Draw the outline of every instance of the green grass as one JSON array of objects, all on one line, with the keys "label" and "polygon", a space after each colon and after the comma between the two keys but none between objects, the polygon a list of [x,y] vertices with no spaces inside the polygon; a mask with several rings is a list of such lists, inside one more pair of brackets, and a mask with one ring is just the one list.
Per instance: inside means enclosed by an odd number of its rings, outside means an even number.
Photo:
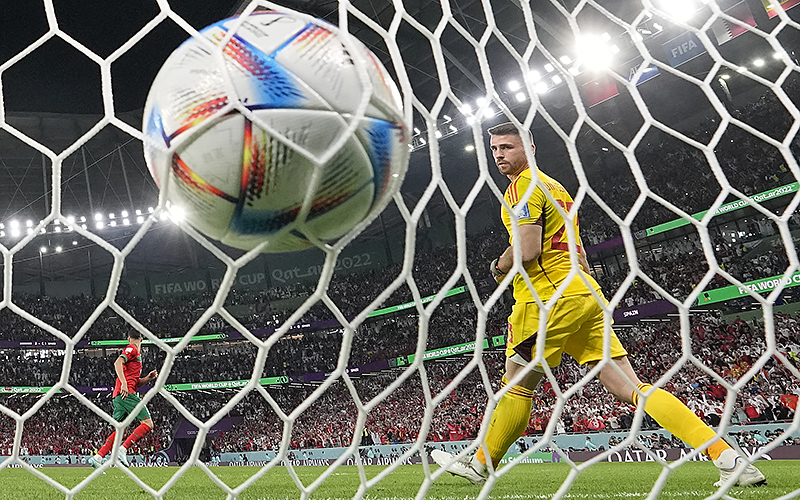
[{"label": "green grass", "polygon": [[[589,468],[575,480],[566,498],[586,499],[645,498],[658,478],[662,467],[653,463],[601,463]],[[504,499],[549,498],[555,493],[569,473],[569,466],[562,464],[521,464],[497,481],[490,498]],[[758,488],[734,488],[729,491],[729,496],[744,500],[774,499],[789,494],[800,488],[800,463],[796,461],[761,461],[758,465],[767,477],[769,485]],[[660,498],[704,498],[716,492],[712,485],[719,477],[712,464],[691,462],[682,466],[670,476]],[[124,500],[145,500],[152,497],[139,487],[119,469],[109,468],[107,474],[96,478],[74,498],[81,500],[117,499]],[[64,498],[64,495],[27,471],[18,469],[0,470],[0,498],[18,500],[28,499],[43,500]],[[371,499],[410,499],[416,496],[424,477],[422,466],[402,466],[366,492],[365,497]],[[170,500],[206,500],[227,498],[221,489],[199,468],[190,468],[163,498]],[[300,498],[300,494],[285,468],[277,467],[258,480],[237,498],[251,500]],[[352,498],[359,486],[358,470],[355,466],[339,467],[312,495],[312,500]],[[460,478],[444,474],[432,484],[426,498],[454,500],[473,499],[481,490]],[[91,468],[52,468],[40,469],[48,476],[71,489],[90,474]],[[221,467],[211,469],[227,486],[236,487],[260,469],[249,467]],[[136,475],[152,488],[161,488],[179,468],[134,468]],[[326,469],[320,467],[295,468],[302,482],[308,485]],[[379,474],[385,467],[371,466],[365,468],[368,479]],[[800,489],[794,495],[800,499]]]}]

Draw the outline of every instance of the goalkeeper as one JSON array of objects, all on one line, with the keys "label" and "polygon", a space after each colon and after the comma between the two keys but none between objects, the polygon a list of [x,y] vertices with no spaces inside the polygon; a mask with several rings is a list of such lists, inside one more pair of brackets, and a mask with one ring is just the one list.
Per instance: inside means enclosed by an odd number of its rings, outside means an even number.
[{"label": "goalkeeper", "polygon": [[[591,293],[583,279],[602,297],[600,287],[588,273],[589,267],[580,239],[577,217],[572,221],[566,221],[537,185],[526,203],[519,202],[533,180],[520,134],[515,125],[509,122],[489,128],[491,150],[499,171],[511,180],[504,197],[518,219],[522,265],[541,301],[545,303],[563,286],[563,291],[548,314],[543,357],[551,368],[560,364],[562,353],[567,353],[579,363],[594,367],[603,357],[604,316],[602,307]],[[532,408],[532,393],[545,373],[540,365],[529,372],[500,399],[493,413],[485,441],[475,456],[456,461],[452,455],[435,449],[431,455],[438,465],[476,484],[484,483],[488,474],[488,463],[496,468],[509,448],[526,430]],[[709,427],[672,394],[656,388],[642,404],[645,411],[664,428],[694,449],[710,443],[705,452],[721,472],[717,487],[734,475],[738,486],[763,485],[766,479],[758,469],[750,465]],[[508,321],[508,337],[506,353],[506,371],[501,383],[504,387],[535,358],[540,310],[522,276],[517,274],[513,280],[515,303]],[[610,331],[610,362],[596,375],[606,389],[623,402],[639,406],[639,396],[634,388],[645,394],[653,387],[638,379],[618,338]],[[568,213],[574,201],[560,183],[539,171],[538,178],[561,208]],[[492,274],[499,283],[514,265],[513,247],[509,246],[491,265]],[[572,224],[576,238],[577,261],[583,271],[565,284],[571,269],[566,223]],[[502,217],[512,242],[512,218],[504,207]]]}]

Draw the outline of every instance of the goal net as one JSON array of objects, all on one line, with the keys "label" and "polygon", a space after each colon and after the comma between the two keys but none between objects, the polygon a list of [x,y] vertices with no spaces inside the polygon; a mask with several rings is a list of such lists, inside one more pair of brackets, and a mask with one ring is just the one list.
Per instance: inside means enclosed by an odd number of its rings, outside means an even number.
[{"label": "goal net", "polygon": [[[657,497],[678,468],[704,459],[705,447],[691,449],[665,432],[639,408],[617,402],[594,378],[609,361],[611,323],[642,379],[674,394],[752,462],[763,456],[799,458],[800,332],[796,318],[800,273],[794,241],[800,231],[796,135],[800,122],[795,1],[690,0],[501,2],[452,0],[448,2],[232,2],[217,11],[162,0],[124,14],[141,21],[107,44],[74,13],[46,0],[38,14],[43,34],[0,59],[0,144],[8,201],[0,227],[4,277],[0,342],[0,478],[23,471],[70,499],[120,471],[153,498],[170,497],[199,469],[209,487],[231,499],[256,491],[262,496],[443,497],[452,480],[429,456],[435,448],[468,458],[484,445],[493,410],[512,384],[501,388],[512,294],[487,271],[510,241],[500,219],[508,180],[496,170],[485,129],[507,121],[533,133],[533,143],[522,134],[529,165],[562,182],[575,201],[558,212],[565,221],[580,220],[580,236],[568,223],[560,241],[573,255],[569,279],[584,280],[577,257],[581,247],[605,295],[605,359],[591,370],[568,359],[552,369],[539,355],[525,369],[541,364],[546,376],[536,390],[528,429],[475,495],[485,499],[507,479],[516,472],[538,461],[559,462],[558,484],[530,495],[558,498],[568,497],[577,477],[601,462],[652,461],[662,469],[642,493]],[[403,184],[383,213],[336,242],[294,254],[267,255],[234,251],[203,236],[169,208],[148,175],[141,148],[144,93],[127,85],[139,75],[153,75],[180,41],[228,15],[247,16],[260,9],[295,12],[333,24],[371,49],[397,83],[411,124],[410,165]],[[27,111],[15,99],[25,94],[26,72],[57,64],[57,59],[28,60],[62,51],[79,55],[95,96],[73,95],[96,114],[66,118],[40,109],[63,104],[44,98]],[[114,364],[131,329],[144,336],[143,372],[159,371],[132,413],[119,423],[110,412]],[[135,467],[119,467],[119,450],[146,405],[156,426],[126,453],[135,465],[177,465],[160,484]],[[114,429],[118,432],[105,462],[92,471],[87,462]],[[87,474],[74,482],[51,473],[53,465],[83,465]],[[417,474],[411,487],[393,491],[397,473],[412,465]],[[221,465],[251,465],[250,474],[231,481]],[[338,474],[354,478],[340,494],[324,489]],[[548,314],[561,297],[543,301],[535,293],[535,305]],[[800,489],[786,485],[780,498],[800,497]],[[708,494],[719,499],[733,485],[728,483]],[[286,493],[269,489],[276,480],[289,486]]]}]

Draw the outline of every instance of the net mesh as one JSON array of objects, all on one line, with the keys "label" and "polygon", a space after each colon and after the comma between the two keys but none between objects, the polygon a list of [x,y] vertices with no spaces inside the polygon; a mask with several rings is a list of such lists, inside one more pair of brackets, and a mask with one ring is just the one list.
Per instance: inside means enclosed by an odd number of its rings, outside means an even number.
[{"label": "net mesh", "polygon": [[[63,370],[57,383],[30,407],[18,412],[3,404],[0,411],[16,423],[11,459],[0,464],[0,469],[16,463],[71,499],[116,460],[116,450],[110,461],[71,489],[28,464],[21,455],[22,434],[27,422],[62,390],[118,431],[114,451],[136,412],[119,423],[69,381],[77,344],[108,309],[137,329],[165,354],[154,389],[145,394],[139,408],[162,397],[177,413],[200,429],[190,455],[164,486],[157,489],[143,482],[132,469],[122,469],[133,482],[155,498],[162,498],[191,467],[199,467],[230,498],[236,497],[274,468],[285,465],[302,498],[309,498],[341,465],[355,461],[360,473],[356,499],[372,495],[373,488],[410,458],[422,455],[424,479],[416,497],[421,499],[444,471],[428,466],[426,441],[438,411],[465,383],[480,384],[487,403],[477,438],[459,456],[475,452],[485,437],[492,409],[509,388],[497,390],[498,361],[484,346],[492,316],[504,304],[503,287],[481,294],[482,268],[469,266],[476,254],[467,237],[468,215],[480,204],[479,195],[488,191],[496,206],[503,203],[503,186],[493,181],[482,128],[489,122],[511,120],[522,129],[545,126],[560,143],[577,181],[574,207],[561,215],[568,220],[589,209],[622,237],[629,267],[606,309],[606,331],[610,330],[613,311],[635,287],[673,304],[680,315],[672,327],[679,331],[680,353],[654,385],[664,387],[679,371],[697,368],[724,388],[727,398],[719,434],[726,434],[738,392],[773,358],[797,380],[798,368],[776,349],[773,304],[785,287],[783,282],[765,297],[745,287],[747,294],[763,309],[764,347],[747,371],[732,384],[692,352],[690,312],[716,275],[741,288],[743,282],[720,265],[709,228],[716,212],[733,196],[773,223],[786,254],[785,279],[799,269],[789,223],[800,199],[796,194],[778,214],[763,206],[729,181],[718,152],[731,129],[751,135],[777,151],[793,178],[800,178],[792,146],[800,123],[798,109],[783,87],[799,66],[780,42],[781,33],[800,28],[781,8],[774,8],[778,21],[768,33],[709,0],[702,20],[683,21],[663,5],[646,0],[626,17],[607,9],[604,2],[581,1],[568,8],[561,2],[549,2],[547,9],[559,16],[567,39],[582,40],[588,33],[583,19],[590,19],[591,33],[614,32],[638,52],[639,60],[628,75],[608,68],[594,74],[612,79],[638,112],[629,119],[641,125],[626,141],[587,106],[587,89],[580,86],[595,59],[572,61],[544,33],[555,29],[525,2],[514,4],[528,38],[504,30],[488,0],[479,3],[484,19],[469,19],[457,2],[442,1],[439,18],[420,18],[400,1],[394,2],[390,18],[343,0],[338,3],[338,25],[344,32],[357,25],[360,40],[374,40],[391,62],[410,116],[412,112],[420,129],[409,148],[429,162],[428,180],[413,205],[398,193],[393,204],[405,226],[406,248],[396,278],[352,319],[343,314],[334,291],[328,289],[340,252],[361,228],[334,246],[325,246],[326,259],[316,288],[267,340],[256,337],[224,305],[239,270],[258,256],[255,251],[234,259],[185,223],[180,227],[228,268],[213,301],[175,345],[167,344],[126,310],[116,299],[126,259],[166,210],[163,201],[125,246],[118,248],[100,234],[75,225],[74,230],[114,257],[106,297],[73,337],[15,304],[12,289],[15,256],[44,228],[58,221],[63,226],[73,226],[62,211],[64,162],[106,127],[115,127],[140,140],[143,133],[115,115],[111,65],[164,21],[171,20],[192,36],[201,35],[163,0],[158,1],[159,13],[110,55],[101,57],[61,29],[52,0],[44,0],[49,32],[0,66],[0,75],[55,37],[80,51],[100,68],[104,116],[68,148],[56,152],[9,124],[1,107],[2,129],[52,161],[50,214],[13,246],[1,246],[4,259],[4,297],[0,305],[65,343]],[[223,405],[201,413],[195,401],[180,398],[164,387],[171,370],[201,328],[218,317],[244,336],[254,347],[252,377]],[[341,347],[334,370],[297,404],[289,403],[259,384],[269,354],[304,315],[321,304],[341,326]],[[282,429],[274,442],[279,445],[275,458],[239,486],[232,487],[222,481],[200,457],[202,444],[212,427],[242,401],[255,397],[275,414],[271,420]],[[690,224],[708,267],[690,292],[678,294],[642,269],[638,262],[635,231],[644,211],[662,207]],[[411,363],[373,386],[352,378],[349,369],[354,344],[368,316],[400,290],[412,296],[416,318],[412,322],[417,347]],[[572,462],[553,440],[559,418],[569,400],[580,395],[607,360],[591,371],[575,372],[567,385],[546,367],[554,407],[540,439],[506,467],[492,471],[478,498],[487,498],[498,479],[537,451],[553,449],[572,470],[553,498],[564,498],[579,473],[626,447],[636,447],[664,468],[650,492],[653,498],[662,490],[671,472],[703,451],[699,449],[669,464],[638,438],[645,414],[637,410],[629,436],[611,449],[582,464]],[[720,189],[704,216],[694,219],[680,200],[666,198],[639,161],[640,148],[656,131],[695,151],[704,159]],[[332,397],[351,398],[352,437],[345,452],[313,481],[304,484],[291,460],[292,435],[307,409]],[[367,474],[359,450],[360,438],[371,416],[404,390],[421,392],[424,411],[414,443],[376,475]],[[653,69],[700,90],[718,118],[706,138],[682,132],[653,115],[639,86]],[[466,308],[474,317],[474,352],[450,380],[423,362],[438,316],[446,307],[445,294],[463,280],[470,297]],[[415,272],[417,235],[437,200],[452,218],[456,241],[454,265],[445,281],[436,284],[434,299],[425,302]],[[775,138],[732,114],[717,89],[722,71],[736,72],[772,93],[791,117],[784,135]],[[632,186],[640,193],[624,208],[590,182],[580,143],[588,137],[620,153],[630,173]],[[702,74],[685,72],[666,57],[656,55],[642,32],[658,23],[692,34],[710,59]],[[773,78],[723,56],[724,47],[708,33],[722,21],[730,32],[747,31],[768,45],[784,68]],[[443,173],[445,140],[457,133],[473,134],[476,158],[468,167],[477,173],[470,191],[455,195]],[[451,87],[451,72],[459,70],[470,74],[481,98],[474,110],[468,105],[467,93]],[[565,85],[569,97],[557,105],[572,110],[568,121],[553,113],[547,92]],[[435,97],[421,96],[411,73],[421,73],[440,83]],[[520,74],[519,96],[505,92],[500,74]],[[443,41],[458,36],[474,50],[454,55]],[[762,448],[767,454],[799,428],[797,417],[780,437]],[[573,269],[570,276],[577,276],[577,236],[567,223]],[[259,7],[288,11],[270,2],[252,2],[242,12],[243,17]],[[530,71],[535,63],[551,69],[544,87],[540,74]],[[430,51],[430,67],[415,57],[418,50]],[[529,139],[524,142],[532,165],[536,164]],[[477,77],[465,68],[474,61],[479,69]],[[556,297],[538,307],[550,312]],[[521,262],[519,246],[514,248],[515,262]]]}]

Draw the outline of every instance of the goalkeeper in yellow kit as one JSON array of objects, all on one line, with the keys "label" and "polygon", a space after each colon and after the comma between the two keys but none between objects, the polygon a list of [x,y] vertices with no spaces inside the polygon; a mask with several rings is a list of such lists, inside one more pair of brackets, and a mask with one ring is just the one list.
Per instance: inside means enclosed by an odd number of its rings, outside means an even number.
[{"label": "goalkeeper in yellow kit", "polygon": [[[511,182],[503,197],[518,219],[522,266],[541,301],[545,304],[567,280],[572,269],[566,224],[572,224],[577,241],[577,261],[582,269],[568,283],[549,311],[543,357],[551,368],[559,365],[563,352],[591,368],[603,359],[604,310],[588,288],[587,283],[605,301],[598,283],[587,273],[589,267],[579,236],[578,220],[565,220],[538,185],[526,202],[521,201],[537,172],[531,171],[518,128],[511,122],[489,128],[491,148],[497,167]],[[610,362],[596,375],[606,389],[623,402],[639,405],[639,395],[634,388],[648,395],[644,410],[664,428],[694,448],[710,443],[705,452],[720,470],[719,486],[733,476],[737,477],[735,485],[745,486],[765,484],[765,478],[757,468],[746,463],[743,458],[673,395],[639,380],[632,368],[625,350],[612,330],[610,334]],[[497,467],[507,450],[526,430],[532,408],[533,392],[544,374],[541,364],[531,370],[500,399],[493,413],[485,441],[475,456],[457,460],[450,454],[435,449],[431,456],[441,467],[476,484],[484,483],[488,474],[487,464]],[[515,304],[509,317],[505,375],[501,384],[506,385],[535,358],[540,310],[522,276],[518,273],[513,280]],[[499,283],[514,265],[511,214],[503,207],[502,218],[509,235],[509,247],[491,265],[492,274]],[[560,183],[540,171],[537,178],[566,213],[572,209],[573,200]]]}]

